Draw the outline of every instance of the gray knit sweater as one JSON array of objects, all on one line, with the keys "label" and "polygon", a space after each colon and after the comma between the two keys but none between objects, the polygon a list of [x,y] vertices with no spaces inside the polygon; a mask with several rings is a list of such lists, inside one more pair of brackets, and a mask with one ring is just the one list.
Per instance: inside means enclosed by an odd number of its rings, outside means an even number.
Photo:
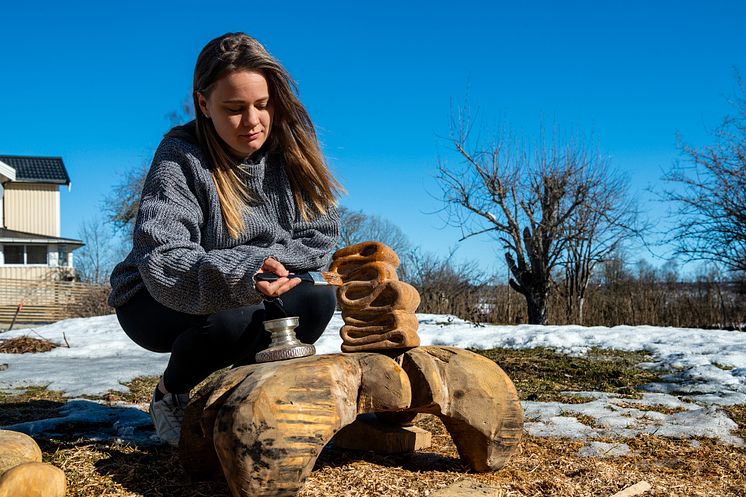
[{"label": "gray knit sweater", "polygon": [[186,140],[167,136],[158,147],[150,170],[145,181],[133,236],[133,248],[127,257],[115,267],[110,278],[112,288],[108,304],[114,307],[122,306],[141,289],[145,287],[155,300],[172,309],[191,314],[207,314],[260,301],[262,296],[254,289],[253,277],[267,257],[273,256],[292,272],[319,270],[327,265],[339,233],[338,212],[332,206],[326,214],[306,223],[300,218],[283,164],[272,161],[263,156],[255,162],[245,161],[242,165],[247,174],[247,185],[254,201],[245,212],[246,230],[237,240],[231,239],[223,222],[217,192],[200,146]]}]

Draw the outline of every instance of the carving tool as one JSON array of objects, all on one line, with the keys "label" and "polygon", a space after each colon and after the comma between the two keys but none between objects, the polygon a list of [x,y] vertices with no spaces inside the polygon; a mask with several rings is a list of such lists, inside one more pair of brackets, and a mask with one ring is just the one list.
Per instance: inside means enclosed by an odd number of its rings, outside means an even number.
[{"label": "carving tool", "polygon": [[[333,272],[324,272],[310,271],[308,272],[294,274],[292,273],[287,276],[289,278],[298,278],[303,281],[311,283],[314,285],[325,285],[342,286],[344,283],[340,275]],[[279,279],[280,277],[273,273],[257,273],[254,277],[255,281],[264,281],[273,282]]]}]

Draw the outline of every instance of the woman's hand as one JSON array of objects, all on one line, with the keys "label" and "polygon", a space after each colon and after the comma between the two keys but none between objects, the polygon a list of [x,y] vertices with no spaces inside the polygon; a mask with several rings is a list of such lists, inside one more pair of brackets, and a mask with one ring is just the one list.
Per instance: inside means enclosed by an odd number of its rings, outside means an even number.
[{"label": "woman's hand", "polygon": [[266,258],[260,270],[256,273],[273,273],[280,277],[275,282],[261,281],[255,281],[255,287],[259,292],[268,297],[278,297],[302,282],[299,278],[287,278],[289,271],[278,261],[272,258]]}]

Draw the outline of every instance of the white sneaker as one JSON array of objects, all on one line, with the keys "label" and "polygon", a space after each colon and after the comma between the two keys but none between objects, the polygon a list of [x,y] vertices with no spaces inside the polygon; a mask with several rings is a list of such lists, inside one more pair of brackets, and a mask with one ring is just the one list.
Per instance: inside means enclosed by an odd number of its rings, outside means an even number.
[{"label": "white sneaker", "polygon": [[156,433],[159,438],[170,445],[176,447],[179,445],[181,425],[184,417],[184,410],[189,400],[189,394],[175,394],[169,393],[165,394],[161,400],[155,401],[155,391],[150,404],[150,415],[153,421]]}]

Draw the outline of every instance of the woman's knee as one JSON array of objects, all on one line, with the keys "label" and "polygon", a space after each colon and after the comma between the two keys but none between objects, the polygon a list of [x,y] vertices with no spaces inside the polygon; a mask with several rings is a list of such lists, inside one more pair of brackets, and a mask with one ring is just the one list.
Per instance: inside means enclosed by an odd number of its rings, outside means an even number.
[{"label": "woman's knee", "polygon": [[152,352],[171,352],[172,345],[176,339],[183,331],[199,324],[205,319],[200,316],[189,315],[167,308],[155,301],[144,288],[139,292],[128,302],[116,309],[116,313],[120,326],[130,339],[138,345]]},{"label": "woman's knee", "polygon": [[202,331],[209,337],[210,341],[227,346],[240,342],[247,334],[255,334],[261,330],[264,313],[263,306],[259,305],[252,305],[218,312],[211,315],[208,318]]}]

